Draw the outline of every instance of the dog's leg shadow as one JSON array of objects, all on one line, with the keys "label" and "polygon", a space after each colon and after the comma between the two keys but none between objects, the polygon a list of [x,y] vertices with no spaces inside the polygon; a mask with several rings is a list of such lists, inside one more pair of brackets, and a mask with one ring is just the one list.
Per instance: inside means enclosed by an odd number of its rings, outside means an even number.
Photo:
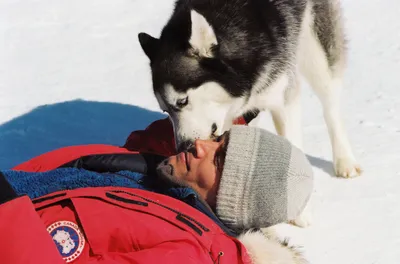
[{"label": "dog's leg shadow", "polygon": [[336,177],[333,167],[333,162],[317,157],[312,156],[307,154],[308,155],[306,155],[312,166],[316,167],[322,170],[332,177]]}]

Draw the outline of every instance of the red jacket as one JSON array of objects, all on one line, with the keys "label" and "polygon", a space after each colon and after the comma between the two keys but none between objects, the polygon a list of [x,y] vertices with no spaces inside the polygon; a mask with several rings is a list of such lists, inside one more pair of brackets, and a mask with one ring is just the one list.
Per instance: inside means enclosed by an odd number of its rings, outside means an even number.
[{"label": "red jacket", "polygon": [[[0,206],[0,263],[11,264],[25,264],[32,263],[49,264],[66,263],[152,263],[219,263],[224,264],[251,263],[245,248],[236,238],[230,237],[211,219],[199,211],[183,202],[167,196],[139,189],[112,187],[88,188],[57,192],[31,201],[27,196],[17,198]],[[132,151],[151,152],[163,155],[173,154],[172,130],[165,119],[154,123],[144,131],[133,132],[125,146],[130,149],[104,145],[79,146],[60,149],[39,156],[14,168],[14,170],[41,172],[55,169],[68,162],[87,155],[102,153],[137,153]]]}]

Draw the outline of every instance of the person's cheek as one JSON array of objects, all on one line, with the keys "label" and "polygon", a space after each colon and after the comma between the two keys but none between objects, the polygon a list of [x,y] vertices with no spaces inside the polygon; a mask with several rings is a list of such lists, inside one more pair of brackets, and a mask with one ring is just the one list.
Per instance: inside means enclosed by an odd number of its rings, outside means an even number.
[{"label": "person's cheek", "polygon": [[215,180],[215,168],[213,168],[213,167],[209,165],[204,167],[202,171],[199,175],[198,179],[198,183],[199,187],[207,191],[211,189],[213,187]]}]

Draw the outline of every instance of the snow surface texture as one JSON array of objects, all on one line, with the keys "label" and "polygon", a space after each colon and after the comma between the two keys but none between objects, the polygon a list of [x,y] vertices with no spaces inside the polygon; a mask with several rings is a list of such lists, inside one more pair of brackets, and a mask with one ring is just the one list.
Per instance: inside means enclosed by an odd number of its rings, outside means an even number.
[{"label": "snow surface texture", "polygon": [[[0,8],[0,168],[6,169],[45,151],[67,145],[93,143],[123,144],[130,131],[144,128],[150,122],[163,116],[159,110],[151,90],[151,82],[147,59],[141,50],[136,35],[142,30],[157,36],[172,10],[172,0],[151,0],[147,1],[123,0],[63,0],[1,0]],[[394,264],[400,261],[400,94],[399,90],[400,56],[400,2],[396,0],[343,0],[350,49],[348,67],[343,94],[343,115],[354,151],[365,172],[362,177],[349,180],[332,177],[331,149],[319,102],[305,83],[303,91],[303,113],[304,147],[314,167],[316,181],[314,199],[314,221],[312,227],[301,229],[286,225],[281,226],[282,234],[292,237],[292,244],[301,244],[311,263],[319,264]],[[272,122],[265,115],[268,123],[273,131]]]}]

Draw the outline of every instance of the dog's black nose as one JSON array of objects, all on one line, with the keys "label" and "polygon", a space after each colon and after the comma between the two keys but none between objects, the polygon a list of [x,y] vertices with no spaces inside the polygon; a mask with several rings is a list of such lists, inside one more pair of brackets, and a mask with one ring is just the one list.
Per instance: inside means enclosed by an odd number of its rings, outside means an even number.
[{"label": "dog's black nose", "polygon": [[216,123],[213,123],[212,126],[211,131],[211,135],[215,135],[216,130],[217,132],[217,127]]},{"label": "dog's black nose", "polygon": [[179,144],[177,149],[179,153],[180,152],[185,151],[189,149],[193,146],[193,142],[189,140],[185,140],[187,141],[184,141]]}]

